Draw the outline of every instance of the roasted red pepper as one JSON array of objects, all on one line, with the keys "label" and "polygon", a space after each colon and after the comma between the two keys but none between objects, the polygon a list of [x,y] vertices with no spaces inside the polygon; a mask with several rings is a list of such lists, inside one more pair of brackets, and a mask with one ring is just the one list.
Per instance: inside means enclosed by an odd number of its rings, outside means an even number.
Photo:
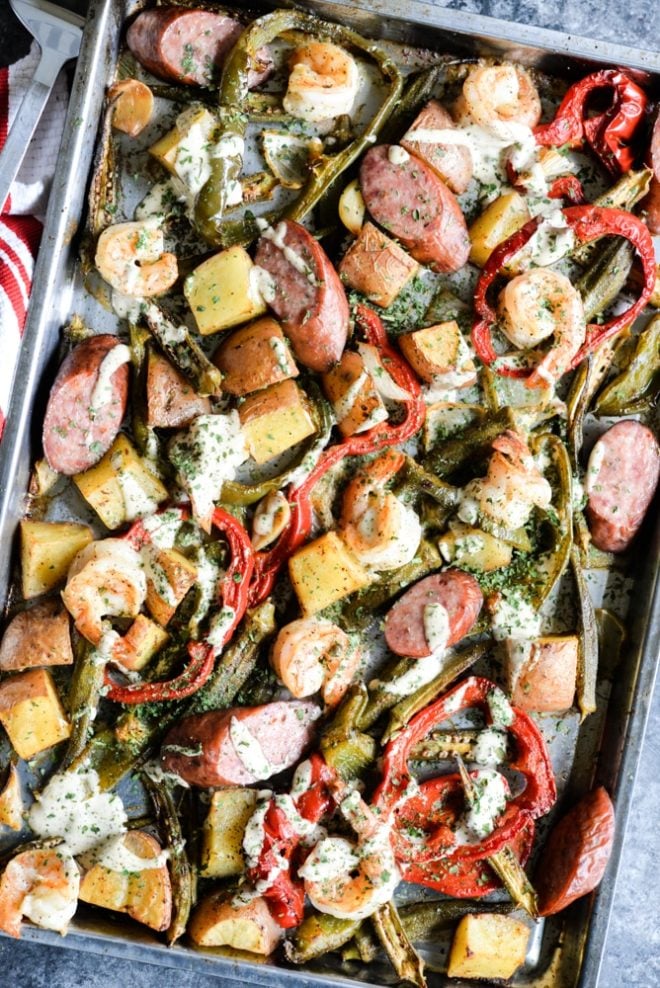
[{"label": "roasted red pepper", "polygon": [[[291,865],[302,838],[285,813],[272,799],[268,807],[264,820],[264,838],[257,864],[246,872],[251,883],[266,882],[268,886],[263,893],[272,915],[281,927],[286,929],[298,926],[303,918],[304,890],[302,881],[293,875]],[[330,791],[330,786],[334,773],[319,754],[310,755],[311,777],[310,784],[305,792],[295,798],[295,807],[298,814],[311,823],[316,823],[335,806]]]},{"label": "roasted red pepper", "polygon": [[[615,69],[597,71],[579,81],[569,88],[552,121],[536,128],[535,135],[537,143],[542,146],[560,147],[566,145],[579,148],[586,141],[610,173],[615,176],[628,171],[633,167],[635,156],[629,145],[639,124],[643,121],[648,99],[644,91],[622,71]],[[603,88],[612,89],[612,102],[607,110],[591,117],[587,115],[587,101],[593,92]]]},{"label": "roasted red pepper", "polygon": [[488,698],[495,685],[485,678],[470,677],[420,712],[397,738],[387,745],[383,759],[383,779],[374,796],[374,804],[381,812],[394,814],[395,849],[404,877],[454,895],[479,895],[499,886],[491,884],[485,862],[488,857],[505,846],[512,847],[523,855],[529,851],[533,837],[533,820],[547,813],[556,800],[556,787],[550,759],[543,738],[533,721],[523,712],[513,708],[513,722],[506,727],[514,743],[515,755],[508,767],[525,777],[525,789],[510,801],[491,834],[475,844],[456,845],[452,829],[464,806],[463,789],[459,774],[444,776],[412,785],[408,763],[412,749],[438,724],[468,708],[476,706],[488,711]]},{"label": "roasted red pepper", "polygon": [[[222,607],[233,610],[233,616],[224,629],[221,642],[213,645],[207,642],[190,642],[187,647],[190,662],[180,675],[169,681],[138,683],[123,686],[116,683],[106,671],[107,698],[114,701],[129,704],[178,700],[193,694],[202,687],[212,673],[217,655],[230,639],[247,609],[249,588],[254,566],[254,556],[249,536],[239,521],[226,511],[216,508],[213,514],[213,525],[225,534],[231,551],[231,562],[225,573],[220,590]],[[137,549],[149,542],[149,535],[141,522],[137,522],[127,533],[126,537]],[[182,521],[187,515],[186,509],[180,509]]]},{"label": "roasted red pepper", "polygon": [[390,346],[384,326],[377,314],[365,306],[357,306],[356,319],[367,341],[378,348],[382,362],[396,383],[411,396],[403,402],[407,411],[402,421],[395,426],[384,421],[362,434],[353,436],[325,450],[322,454],[316,466],[299,486],[289,490],[287,495],[291,509],[291,519],[289,525],[272,550],[255,554],[255,577],[250,593],[250,606],[255,606],[271,593],[278,572],[294,551],[302,545],[308,536],[312,525],[311,491],[328,470],[347,456],[369,454],[402,443],[418,432],[424,422],[425,406],[419,381],[405,359]]},{"label": "roasted red pepper", "polygon": [[[590,353],[636,318],[644,308],[655,287],[656,266],[653,242],[647,228],[641,220],[624,210],[588,205],[567,207],[562,210],[579,243],[587,243],[605,236],[618,235],[629,240],[636,249],[642,263],[644,283],[640,297],[632,306],[606,323],[587,325],[584,343],[573,359],[569,369],[573,369]],[[486,364],[493,364],[499,358],[492,344],[492,329],[497,321],[497,315],[487,296],[489,289],[502,269],[532,237],[540,222],[538,217],[527,223],[492,252],[479,277],[474,295],[475,320],[472,331],[472,342],[481,361]],[[530,378],[534,369],[514,367],[499,363],[493,368],[501,375],[520,378]]]}]

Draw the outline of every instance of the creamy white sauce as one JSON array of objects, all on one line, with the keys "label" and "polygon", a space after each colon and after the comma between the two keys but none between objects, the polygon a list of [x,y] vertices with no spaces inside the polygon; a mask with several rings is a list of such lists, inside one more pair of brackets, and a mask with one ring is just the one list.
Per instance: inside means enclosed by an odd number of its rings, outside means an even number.
[{"label": "creamy white sauce", "polygon": [[434,679],[441,673],[445,665],[447,657],[445,654],[433,654],[420,658],[410,660],[411,664],[407,671],[394,679],[381,684],[384,691],[402,697],[410,695]]},{"label": "creamy white sauce", "polygon": [[173,205],[180,197],[180,187],[176,188],[172,178],[154,184],[146,195],[136,208],[134,214],[135,220],[140,221],[155,219],[162,221],[170,216],[173,212]]},{"label": "creamy white sauce", "polygon": [[274,336],[269,338],[269,345],[275,355],[280,370],[284,373],[288,373],[290,364],[290,358],[288,349],[283,340],[276,336]]},{"label": "creamy white sauce", "polygon": [[487,699],[490,714],[494,727],[505,727],[509,726],[513,723],[515,716],[511,705],[502,690],[495,686],[488,692]]},{"label": "creamy white sauce", "polygon": [[308,758],[299,764],[295,770],[291,785],[291,794],[294,800],[298,798],[308,791],[312,784],[312,764]]},{"label": "creamy white sauce", "polygon": [[281,250],[287,260],[299,273],[304,274],[311,283],[315,285],[316,281],[315,273],[301,255],[286,244],[285,238],[287,231],[287,225],[283,220],[274,228],[267,223],[263,218],[257,218],[257,225],[263,237],[271,241],[277,248]]},{"label": "creamy white sauce", "polygon": [[157,559],[157,549],[155,552],[153,546],[146,545],[141,549],[141,554],[146,578],[151,581],[158,596],[170,607],[176,607],[179,601],[164,569]]},{"label": "creamy white sauce", "polygon": [[111,464],[121,491],[124,502],[126,520],[131,521],[145,515],[152,514],[158,509],[159,503],[158,499],[149,495],[131,471],[124,468],[124,461],[121,453],[114,453],[111,458]]},{"label": "creamy white sauce", "polygon": [[167,319],[159,308],[152,301],[145,304],[144,312],[148,320],[158,327],[158,333],[164,345],[174,346],[184,342],[189,334],[186,325],[181,325],[177,326]]},{"label": "creamy white sauce", "polygon": [[169,448],[169,458],[177,469],[180,483],[189,492],[196,517],[203,519],[209,518],[216,500],[220,499],[223,482],[234,479],[238,467],[249,458],[237,410],[225,413],[202,415],[197,417],[185,431],[177,434]]},{"label": "creamy white sauce", "polygon": [[160,549],[170,549],[174,547],[177,538],[183,524],[179,511],[170,509],[144,518],[141,525],[149,535],[152,545]]},{"label": "creamy white sauce", "polygon": [[588,495],[599,491],[599,486],[598,481],[603,462],[606,454],[605,444],[597,440],[594,446],[589,457],[585,481],[585,488]]},{"label": "creamy white sauce", "polygon": [[100,791],[97,772],[91,770],[84,772],[69,771],[55,774],[40,793],[35,794],[35,801],[28,814],[29,827],[40,837],[63,837],[71,853],[75,855],[85,853],[103,841],[126,832],[127,817],[123,803],[117,793]]},{"label": "creamy white sauce", "polygon": [[247,771],[253,776],[256,781],[267,779],[280,770],[284,766],[271,763],[258,740],[250,731],[244,721],[232,716],[230,723],[230,738],[237,756]]},{"label": "creamy white sauce", "polygon": [[286,817],[295,834],[303,839],[302,843],[315,844],[320,839],[325,836],[326,831],[315,823],[306,819],[297,811],[292,794],[279,794],[274,797],[275,804]]},{"label": "creamy white sauce", "polygon": [[276,294],[276,286],[273,278],[269,271],[257,265],[253,265],[250,269],[249,274],[248,293],[251,300],[257,305],[263,303],[270,304],[275,300]]},{"label": "creamy white sauce", "polygon": [[90,411],[92,416],[113,400],[114,394],[112,384],[112,377],[119,368],[131,361],[131,350],[126,344],[118,344],[109,351],[103,359],[99,367],[97,379],[93,388],[90,400]]},{"label": "creamy white sauce", "polygon": [[359,859],[355,851],[355,845],[350,841],[341,837],[327,837],[316,845],[302,866],[298,870],[299,877],[314,883],[336,879],[355,869],[359,864]]},{"label": "creamy white sauce", "polygon": [[357,348],[362,358],[365,369],[372,379],[377,390],[382,397],[396,401],[403,401],[410,400],[410,394],[396,383],[383,365],[377,347],[371,344],[363,343],[358,343]]},{"label": "creamy white sauce", "polygon": [[391,145],[388,152],[388,158],[389,162],[395,165],[401,165],[406,163],[410,158],[409,154],[401,145]]},{"label": "creamy white sauce", "polygon": [[253,517],[252,528],[254,535],[261,536],[269,536],[274,534],[276,526],[280,527],[281,521],[290,515],[289,503],[280,491],[272,492],[260,501]]},{"label": "creamy white sauce", "polygon": [[136,323],[140,321],[143,312],[144,300],[134,296],[130,296],[118,291],[117,289],[113,289],[111,295],[111,303],[112,309],[119,318],[125,319],[132,323]]},{"label": "creamy white sauce", "polygon": [[170,857],[166,850],[161,850],[159,854],[152,858],[142,858],[129,849],[125,842],[125,834],[109,837],[81,856],[81,863],[87,868],[97,864],[114,871],[135,873],[164,867]]},{"label": "creamy white sauce", "polygon": [[353,408],[358,397],[369,377],[366,370],[363,370],[361,374],[353,381],[342,395],[333,402],[333,410],[337,420],[340,424],[349,415]]},{"label": "creamy white sauce", "polygon": [[242,845],[248,867],[253,868],[257,865],[263,845],[265,834],[264,823],[266,814],[269,808],[272,795],[271,790],[261,790],[257,792],[258,800],[254,810],[247,823],[244,834]]},{"label": "creamy white sauce", "polygon": [[490,727],[480,732],[474,749],[472,753],[471,760],[479,765],[489,767],[495,767],[506,760],[507,744],[507,737],[506,732],[496,727]]},{"label": "creamy white sauce", "polygon": [[176,127],[182,136],[178,146],[172,168],[184,188],[176,190],[190,201],[194,199],[209,179],[211,172],[210,152],[212,147],[211,137],[218,123],[211,114],[205,113],[200,114],[198,107],[192,106],[177,116]]},{"label": "creamy white sauce", "polygon": [[519,639],[529,639],[538,637],[540,633],[541,618],[529,602],[520,595],[510,591],[506,597],[501,594],[491,609],[491,618],[492,634],[497,641],[503,641],[508,638]]},{"label": "creamy white sauce", "polygon": [[206,641],[211,645],[219,652],[223,647],[225,643],[225,638],[235,618],[236,613],[232,607],[224,606],[220,611],[211,618],[209,630],[206,635]]},{"label": "creamy white sauce", "polygon": [[443,652],[446,650],[450,632],[449,616],[446,608],[440,602],[425,604],[423,611],[423,618],[425,638],[433,653]]},{"label": "creamy white sauce", "polygon": [[457,512],[458,518],[465,523],[473,526],[478,520],[480,511],[478,501],[469,493],[464,489],[461,493],[460,501]]},{"label": "creamy white sauce", "polygon": [[455,832],[456,844],[462,844],[477,843],[493,831],[496,819],[500,816],[506,807],[507,796],[509,791],[506,779],[500,773],[493,769],[487,768],[475,772],[472,778],[472,783],[475,790],[475,797],[473,805],[467,810],[462,822]]},{"label": "creamy white sauce", "polygon": [[515,690],[521,675],[524,670],[529,667],[534,643],[531,639],[523,638],[517,639],[511,638],[506,640],[509,689],[512,694]]}]

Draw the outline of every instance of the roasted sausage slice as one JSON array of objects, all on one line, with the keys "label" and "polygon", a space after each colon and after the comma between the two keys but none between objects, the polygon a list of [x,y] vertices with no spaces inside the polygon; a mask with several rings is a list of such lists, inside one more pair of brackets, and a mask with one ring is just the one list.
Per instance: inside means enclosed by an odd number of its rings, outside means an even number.
[{"label": "roasted sausage slice", "polygon": [[604,551],[621,552],[628,547],[642,523],[657,487],[660,471],[660,448],[652,432],[645,426],[634,420],[624,420],[613,426],[598,439],[591,453],[587,470],[586,489],[588,495],[587,516],[594,546]]},{"label": "roasted sausage slice", "polygon": [[588,794],[565,816],[556,824],[549,836],[536,869],[535,887],[538,894],[539,915],[544,916],[555,914],[569,905],[578,898],[587,894],[596,888],[601,881],[611,853],[615,827],[614,810],[609,796],[604,788],[600,787]]},{"label": "roasted sausage slice", "polygon": [[[177,7],[160,7],[140,13],[130,26],[127,35],[128,46],[141,64],[158,77],[190,85],[209,86],[217,81],[218,70],[243,31],[243,24],[231,17],[207,11]],[[268,52],[262,49],[259,53],[260,63],[248,73],[249,86],[257,85],[272,71],[272,61]]]},{"label": "roasted sausage slice", "polygon": [[653,129],[647,162],[653,171],[649,192],[642,204],[645,213],[648,227],[652,235],[660,235],[660,113],[657,114]]},{"label": "roasted sausage slice", "polygon": [[454,195],[444,183],[424,162],[402,149],[386,145],[371,148],[363,159],[360,170],[360,187],[368,210],[377,223],[398,239],[420,263],[432,265],[438,272],[451,272],[459,270],[467,261],[470,250],[470,243],[463,213]]},{"label": "roasted sausage slice", "polygon": [[273,282],[274,298],[268,300],[271,307],[281,321],[298,361],[317,373],[326,373],[340,358],[346,343],[349,323],[349,308],[343,286],[332,264],[319,243],[303,226],[293,221],[285,220],[278,224],[276,229],[267,229],[258,242],[255,264],[270,274]]},{"label": "roasted sausage slice", "polygon": [[126,410],[129,380],[129,369],[126,362],[118,366],[110,376],[102,394],[95,396],[95,388],[98,382],[104,360],[121,342],[116,336],[104,334],[92,337],[77,345],[62,363],[50,393],[43,428],[43,445],[45,456],[51,468],[65,475],[72,475],[85,470],[97,463],[112,444],[121,426]]},{"label": "roasted sausage slice", "polygon": [[279,701],[256,707],[237,708],[190,716],[181,720],[167,735],[162,750],[163,762],[166,770],[177,773],[189,784],[202,787],[232,785],[250,785],[294,765],[301,757],[312,741],[315,721],[321,710],[311,701]]},{"label": "roasted sausage slice", "polygon": [[409,152],[424,161],[454,193],[461,194],[467,189],[473,174],[473,163],[469,147],[457,144],[446,144],[434,139],[434,133],[454,129],[455,125],[448,111],[436,100],[431,100],[421,111],[401,141],[401,145]]},{"label": "roasted sausage slice", "polygon": [[477,619],[483,603],[483,594],[475,578],[463,571],[456,569],[449,569],[443,572],[426,577],[414,585],[396,602],[387,615],[385,622],[385,637],[388,647],[398,655],[416,658],[428,656],[433,652],[425,633],[425,607],[430,604],[440,604],[446,609],[449,628],[447,647],[454,645],[468,633]]}]

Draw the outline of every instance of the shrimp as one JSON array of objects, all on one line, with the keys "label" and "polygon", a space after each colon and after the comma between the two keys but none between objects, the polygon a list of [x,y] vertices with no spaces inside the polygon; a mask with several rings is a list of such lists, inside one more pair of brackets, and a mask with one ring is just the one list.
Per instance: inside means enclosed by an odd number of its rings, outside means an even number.
[{"label": "shrimp", "polygon": [[493,121],[506,124],[517,123],[532,128],[538,124],[541,116],[541,102],[536,88],[528,72],[522,66],[504,65],[477,66],[470,73],[464,83],[461,97],[457,100],[456,109],[461,124],[472,122],[487,128]]},{"label": "shrimp", "polygon": [[360,651],[351,642],[350,638],[341,628],[329,621],[316,618],[294,620],[280,629],[272,649],[270,660],[275,673],[295,698],[305,698],[321,690],[325,703],[329,706],[335,706],[341,699],[351,682],[360,661]]},{"label": "shrimp", "polygon": [[128,222],[110,226],[101,233],[97,245],[95,264],[102,277],[117,291],[127,296],[143,298],[160,295],[170,289],[179,276],[176,255],[164,251],[163,234],[157,220],[146,220],[142,222]]},{"label": "shrimp", "polygon": [[390,837],[391,825],[377,817],[356,791],[352,791],[341,800],[340,811],[352,825],[358,836],[357,842],[341,837],[326,837],[316,845],[297,874],[304,879],[305,891],[313,906],[319,911],[341,919],[362,920],[370,916],[382,905],[390,901],[399,879],[395,856]]},{"label": "shrimp", "polygon": [[286,528],[291,518],[291,508],[285,496],[279,491],[273,491],[266,495],[258,504],[252,522],[252,544],[255,551],[262,550],[273,542]]},{"label": "shrimp", "polygon": [[292,54],[289,64],[291,70],[286,94],[283,101],[284,108],[287,113],[310,122],[317,122],[350,113],[359,87],[359,70],[353,57],[343,49],[331,43],[313,41],[296,49]]},{"label": "shrimp", "polygon": [[356,474],[344,491],[339,533],[344,541],[362,564],[377,571],[396,569],[408,563],[415,556],[421,540],[421,525],[416,512],[385,488],[385,484],[402,466],[405,457],[399,452],[390,450],[369,464]]},{"label": "shrimp", "polygon": [[12,937],[20,938],[22,916],[27,918],[40,927],[64,934],[77,907],[80,882],[80,873],[74,858],[64,844],[49,848],[32,848],[19,853],[10,860],[0,879],[0,930]]},{"label": "shrimp", "polygon": [[465,522],[475,523],[474,508],[495,523],[510,529],[515,529],[526,523],[534,505],[544,509],[550,505],[552,493],[550,485],[537,466],[527,445],[515,431],[507,430],[493,441],[494,452],[490,459],[486,478],[473,480],[463,489],[463,502],[458,516]]},{"label": "shrimp", "polygon": [[515,346],[526,349],[552,336],[553,343],[550,349],[540,360],[526,381],[528,388],[551,387],[569,369],[571,362],[585,340],[586,322],[581,297],[568,278],[563,274],[544,268],[535,268],[510,280],[500,295],[499,304],[502,331]]},{"label": "shrimp", "polygon": [[146,598],[147,584],[140,554],[123,539],[109,538],[101,541],[92,542],[77,554],[70,567],[65,588],[61,596],[66,608],[72,616],[79,633],[94,645],[99,645],[107,629],[104,617],[136,617]]}]

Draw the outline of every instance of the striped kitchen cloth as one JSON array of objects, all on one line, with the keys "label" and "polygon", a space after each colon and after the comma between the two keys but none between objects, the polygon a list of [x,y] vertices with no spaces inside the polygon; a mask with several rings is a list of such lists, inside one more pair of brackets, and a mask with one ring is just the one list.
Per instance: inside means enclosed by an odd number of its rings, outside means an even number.
[{"label": "striped kitchen cloth", "polygon": [[[55,86],[0,218],[0,437],[3,430],[29,299],[34,263],[38,249],[50,185],[63,132],[68,97],[65,74],[61,73]],[[10,127],[39,61],[39,49],[35,42],[28,55],[8,68],[0,69],[0,149],[4,144]]]}]

